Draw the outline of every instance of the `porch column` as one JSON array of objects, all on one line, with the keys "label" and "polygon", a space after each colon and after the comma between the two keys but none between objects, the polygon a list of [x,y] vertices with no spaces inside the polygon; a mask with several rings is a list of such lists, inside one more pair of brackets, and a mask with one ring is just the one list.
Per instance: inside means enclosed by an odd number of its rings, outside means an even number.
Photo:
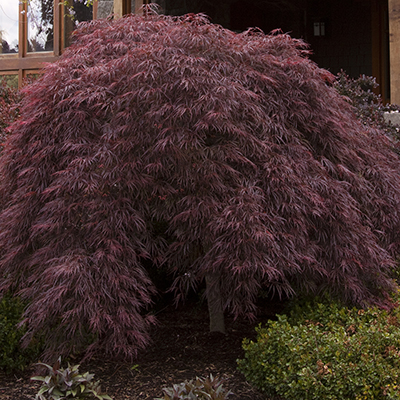
[{"label": "porch column", "polygon": [[135,8],[134,13],[137,14],[141,14],[142,12],[141,8],[143,5],[149,3],[145,0],[135,0]]},{"label": "porch column", "polygon": [[392,103],[400,105],[400,0],[388,0],[389,22],[389,29],[390,63],[390,80],[391,94],[390,99]]},{"label": "porch column", "polygon": [[113,8],[114,18],[119,18],[123,16],[124,14],[124,0],[114,0],[114,6]]}]

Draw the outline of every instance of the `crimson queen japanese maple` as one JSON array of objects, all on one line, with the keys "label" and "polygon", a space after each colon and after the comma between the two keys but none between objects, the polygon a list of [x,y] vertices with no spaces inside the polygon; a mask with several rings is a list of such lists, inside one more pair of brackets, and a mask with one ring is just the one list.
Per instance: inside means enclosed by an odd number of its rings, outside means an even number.
[{"label": "crimson queen japanese maple", "polygon": [[28,340],[39,331],[45,334],[48,352],[68,352],[85,348],[88,335],[94,340],[87,352],[102,349],[109,353],[131,356],[148,341],[148,327],[154,320],[147,313],[156,289],[145,268],[150,263],[168,269],[176,278],[171,288],[179,299],[186,289],[206,280],[212,330],[224,330],[222,314],[225,310],[236,316],[252,316],[260,289],[286,294],[326,291],[352,304],[384,304],[393,284],[389,274],[399,247],[400,197],[399,160],[385,137],[374,130],[366,131],[356,120],[349,106],[330,85],[332,76],[309,61],[304,44],[280,33],[269,35],[253,30],[238,34],[212,24],[202,15],[172,17],[152,15],[130,16],[116,21],[102,20],[81,25],[60,61],[46,67],[43,76],[26,89],[20,119],[14,124],[1,159],[0,269],[1,290],[11,290],[30,301],[25,313]]}]

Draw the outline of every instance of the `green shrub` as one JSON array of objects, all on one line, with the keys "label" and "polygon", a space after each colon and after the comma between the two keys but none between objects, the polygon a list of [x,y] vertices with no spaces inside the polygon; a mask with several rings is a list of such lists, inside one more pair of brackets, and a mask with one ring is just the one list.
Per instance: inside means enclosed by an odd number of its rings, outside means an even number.
[{"label": "green shrub", "polygon": [[0,154],[7,134],[6,129],[19,115],[18,104],[21,99],[21,97],[17,87],[9,84],[9,79],[8,81],[6,76],[0,77]]},{"label": "green shrub", "polygon": [[258,336],[256,342],[244,340],[245,359],[238,360],[239,369],[245,376],[247,380],[270,396],[278,395],[288,399],[360,400],[377,399],[400,399],[400,314],[398,309],[389,312],[373,308],[365,310],[349,309],[332,302],[328,303],[309,302],[302,306],[295,306],[288,315],[278,315],[277,321],[270,321],[266,327],[257,328]]},{"label": "green shrub", "polygon": [[39,342],[33,341],[31,345],[25,349],[21,347],[21,339],[25,332],[24,328],[17,328],[17,324],[21,321],[24,306],[19,298],[13,297],[6,295],[0,302],[0,368],[8,372],[15,370],[22,370],[38,358],[41,346]]},{"label": "green shrub", "polygon": [[196,378],[196,380],[185,381],[180,384],[176,384],[169,388],[164,388],[164,397],[155,399],[156,400],[226,400],[231,393],[230,391],[226,392],[222,384],[222,380],[210,374],[210,377],[204,378]]},{"label": "green shrub", "polygon": [[343,71],[338,74],[334,86],[341,95],[346,97],[347,100],[354,108],[356,115],[364,126],[378,128],[390,137],[399,140],[400,138],[399,129],[390,123],[386,122],[384,118],[384,112],[399,111],[400,107],[394,104],[383,104],[381,96],[374,93],[374,90],[378,85],[374,77],[362,75],[358,79],[351,78]]},{"label": "green shrub", "polygon": [[35,398],[38,400],[44,400],[49,399],[53,400],[72,399],[80,400],[87,398],[94,398],[102,400],[113,400],[107,394],[101,394],[101,391],[99,381],[95,382],[93,380],[94,375],[87,372],[82,375],[79,371],[79,365],[73,365],[72,367],[69,363],[67,368],[61,368],[61,359],[59,358],[55,365],[51,366],[43,363],[36,364],[46,367],[48,371],[48,376],[35,376],[30,379],[43,382],[41,387]]}]

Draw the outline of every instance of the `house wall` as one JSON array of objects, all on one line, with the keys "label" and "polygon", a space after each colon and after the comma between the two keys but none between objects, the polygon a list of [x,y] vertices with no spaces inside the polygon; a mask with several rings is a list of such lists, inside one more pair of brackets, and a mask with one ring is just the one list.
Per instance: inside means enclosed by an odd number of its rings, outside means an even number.
[{"label": "house wall", "polygon": [[[372,35],[371,2],[367,1],[343,0],[336,0],[334,1],[313,1],[308,9],[308,24],[307,41],[310,43],[313,54],[312,58],[320,67],[328,69],[335,74],[344,69],[349,76],[356,78],[362,74],[368,75],[372,75]],[[314,36],[313,25],[315,21],[323,21],[325,24],[325,36]]]},{"label": "house wall", "polygon": [[389,10],[389,34],[390,56],[390,78],[391,98],[391,102],[400,105],[400,0],[389,0],[388,4]]},{"label": "house wall", "polygon": [[[267,33],[275,29],[280,29],[293,37],[304,39],[310,46],[312,53],[311,58],[321,67],[329,70],[335,74],[343,70],[352,77],[356,78],[363,74],[376,77],[380,86],[377,90],[386,102],[390,98],[388,33],[387,20],[387,0],[278,0],[274,1],[260,0],[220,0],[216,2],[201,0],[163,0],[166,5],[166,14],[179,15],[190,12],[203,12],[210,16],[212,22],[218,23],[229,29],[241,31],[251,27],[257,26]],[[325,36],[314,36],[314,22],[323,22],[325,29]],[[398,4],[400,0],[389,0]]]},{"label": "house wall", "polygon": [[[240,31],[256,25],[266,32],[279,28],[297,38],[301,38],[310,43],[313,53],[311,57],[318,65],[336,73],[343,69],[352,77],[357,77],[361,74],[372,75],[376,77],[380,85],[379,90],[385,100],[389,100],[400,105],[400,0],[222,0],[215,1],[205,0],[98,0],[93,9],[93,16],[103,18],[112,13],[117,17],[131,12],[140,13],[141,5],[153,2],[160,4],[164,13],[177,15],[202,12],[210,16],[212,22],[219,24],[229,29]],[[0,54],[0,74],[19,74],[19,82],[25,74],[36,73],[44,62],[51,62],[57,59],[62,49],[68,45],[68,22],[64,21],[61,15],[62,7],[57,5],[63,0],[55,0],[55,51],[29,55],[20,45],[19,58],[8,54]],[[26,15],[20,12],[20,43],[25,43]],[[317,21],[324,22],[326,34],[318,37],[314,35],[313,24]],[[20,2],[21,10],[26,8],[26,2]]]},{"label": "house wall", "polygon": [[[224,0],[217,2],[218,6],[213,7],[206,2],[198,0],[189,1],[181,0],[167,0],[167,13],[177,15],[189,12],[204,12],[209,14],[213,22],[219,23],[227,28],[239,31],[256,26],[267,32],[276,29],[280,29],[294,37],[301,38],[310,43],[313,54],[312,58],[322,67],[336,73],[343,69],[352,77],[357,77],[361,74],[372,75],[371,0],[296,0],[271,2],[258,0]],[[313,24],[318,21],[324,22],[326,36],[314,37]]]}]

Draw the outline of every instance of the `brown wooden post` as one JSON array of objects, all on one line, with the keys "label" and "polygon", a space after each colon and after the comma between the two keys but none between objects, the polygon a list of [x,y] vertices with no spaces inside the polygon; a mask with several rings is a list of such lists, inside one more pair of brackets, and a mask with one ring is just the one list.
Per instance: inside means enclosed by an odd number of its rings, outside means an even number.
[{"label": "brown wooden post", "polygon": [[390,63],[390,81],[391,95],[390,97],[391,103],[398,104],[400,105],[400,0],[388,0],[389,22]]},{"label": "brown wooden post", "polygon": [[136,14],[140,14],[142,13],[142,9],[141,8],[143,5],[149,3],[145,0],[135,0],[135,8],[134,13]]},{"label": "brown wooden post", "polygon": [[124,14],[124,0],[114,0],[114,18],[119,18],[123,16]]}]

